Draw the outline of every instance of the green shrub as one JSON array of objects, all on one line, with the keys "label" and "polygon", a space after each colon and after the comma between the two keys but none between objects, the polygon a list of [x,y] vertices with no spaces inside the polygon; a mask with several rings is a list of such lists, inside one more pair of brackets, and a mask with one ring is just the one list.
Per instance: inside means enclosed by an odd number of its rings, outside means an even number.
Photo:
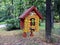
[{"label": "green shrub", "polygon": [[54,22],[59,22],[59,16],[54,16]]},{"label": "green shrub", "polygon": [[15,18],[10,19],[6,20],[7,25],[6,26],[8,31],[16,29],[20,29],[20,24],[19,19]]}]

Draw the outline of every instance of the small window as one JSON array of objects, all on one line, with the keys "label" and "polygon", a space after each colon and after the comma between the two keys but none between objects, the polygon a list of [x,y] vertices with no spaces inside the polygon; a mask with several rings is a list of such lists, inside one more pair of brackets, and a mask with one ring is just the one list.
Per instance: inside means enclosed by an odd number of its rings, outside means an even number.
[{"label": "small window", "polygon": [[30,20],[30,24],[31,26],[35,26],[35,18],[31,18]]}]

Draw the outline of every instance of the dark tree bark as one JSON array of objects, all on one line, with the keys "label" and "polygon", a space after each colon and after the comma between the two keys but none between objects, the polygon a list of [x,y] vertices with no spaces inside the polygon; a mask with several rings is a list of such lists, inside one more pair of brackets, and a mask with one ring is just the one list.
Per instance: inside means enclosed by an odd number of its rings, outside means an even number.
[{"label": "dark tree bark", "polygon": [[60,21],[60,0],[58,0],[57,3],[57,11],[59,14],[59,23]]},{"label": "dark tree bark", "polygon": [[59,13],[59,23],[60,21],[60,11]]},{"label": "dark tree bark", "polygon": [[13,0],[11,1],[12,3],[13,6]]},{"label": "dark tree bark", "polygon": [[51,9],[51,3],[52,5],[51,0],[46,0],[46,41],[50,42],[51,40],[51,36],[52,24],[52,20]]},{"label": "dark tree bark", "polygon": [[59,14],[59,21],[57,22],[60,22],[60,0],[54,0],[54,4],[55,8],[54,6],[56,12]]},{"label": "dark tree bark", "polygon": [[13,0],[11,0],[12,6],[12,14],[13,12]]}]

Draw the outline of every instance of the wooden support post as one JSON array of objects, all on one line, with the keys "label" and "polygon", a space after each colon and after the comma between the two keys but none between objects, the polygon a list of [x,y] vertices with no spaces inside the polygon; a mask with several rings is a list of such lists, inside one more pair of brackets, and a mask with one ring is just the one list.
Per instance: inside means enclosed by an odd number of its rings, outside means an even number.
[{"label": "wooden support post", "polygon": [[30,35],[31,37],[35,35],[33,35],[33,30],[31,30],[31,34]]},{"label": "wooden support post", "polygon": [[27,37],[27,36],[26,32],[23,32],[23,37]]}]

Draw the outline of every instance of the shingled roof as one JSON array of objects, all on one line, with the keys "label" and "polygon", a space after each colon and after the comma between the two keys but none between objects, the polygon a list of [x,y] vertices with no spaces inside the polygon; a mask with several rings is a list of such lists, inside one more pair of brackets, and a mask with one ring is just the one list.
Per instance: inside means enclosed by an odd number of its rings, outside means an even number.
[{"label": "shingled roof", "polygon": [[29,13],[33,11],[38,15],[41,20],[42,18],[41,12],[40,14],[35,6],[32,6],[32,7],[26,10],[23,14],[19,16],[19,18],[23,18],[24,19],[28,14],[29,16]]}]

